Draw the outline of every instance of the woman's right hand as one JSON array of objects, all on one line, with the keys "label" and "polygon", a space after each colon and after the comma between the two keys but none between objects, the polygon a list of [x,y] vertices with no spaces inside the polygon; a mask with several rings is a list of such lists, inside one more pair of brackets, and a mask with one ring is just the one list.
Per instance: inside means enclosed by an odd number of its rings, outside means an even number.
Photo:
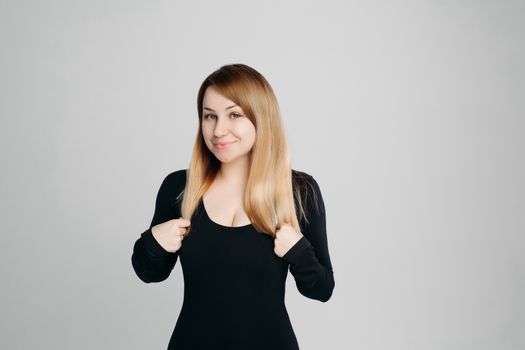
[{"label": "woman's right hand", "polygon": [[179,250],[181,246],[181,243],[187,231],[187,227],[191,225],[190,221],[181,217],[182,218],[169,220],[165,222],[152,227],[151,229],[154,237],[161,246],[167,251],[173,253]]}]

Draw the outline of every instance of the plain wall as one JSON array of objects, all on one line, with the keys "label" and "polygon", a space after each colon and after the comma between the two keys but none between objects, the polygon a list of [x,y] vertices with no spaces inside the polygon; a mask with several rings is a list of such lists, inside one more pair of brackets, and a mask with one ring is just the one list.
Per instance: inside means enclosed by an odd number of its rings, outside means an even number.
[{"label": "plain wall", "polygon": [[327,213],[327,231],[336,284],[332,298],[326,304],[303,297],[296,289],[292,276],[288,274],[286,304],[302,350],[327,349],[442,349],[525,349],[525,146],[525,44],[525,3],[521,1],[176,1],[0,1],[1,210],[2,216],[0,326],[0,349],[166,349],[182,303],[183,283],[179,262],[166,282],[145,285],[134,273],[131,263],[132,246],[151,221],[157,189],[167,173],[188,167],[197,127],[197,90],[204,77],[225,63],[246,63],[264,74],[277,93],[290,145],[293,168],[313,174],[322,189]]}]

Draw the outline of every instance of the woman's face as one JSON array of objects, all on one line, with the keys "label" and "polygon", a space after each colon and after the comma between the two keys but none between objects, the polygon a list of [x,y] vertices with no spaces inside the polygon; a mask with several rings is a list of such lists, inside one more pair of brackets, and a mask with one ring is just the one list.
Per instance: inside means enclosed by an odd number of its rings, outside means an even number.
[{"label": "woman's face", "polygon": [[203,107],[201,124],[203,137],[208,148],[216,157],[220,162],[230,162],[241,157],[248,157],[254,144],[256,131],[254,125],[244,114],[241,108],[231,101],[223,96],[212,86],[206,89],[203,100]]}]

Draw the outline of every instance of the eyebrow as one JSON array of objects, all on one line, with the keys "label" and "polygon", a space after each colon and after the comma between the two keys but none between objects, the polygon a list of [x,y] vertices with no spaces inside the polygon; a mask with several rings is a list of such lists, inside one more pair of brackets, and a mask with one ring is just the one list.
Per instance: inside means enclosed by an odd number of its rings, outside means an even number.
[{"label": "eyebrow", "polygon": [[[210,111],[215,112],[214,110],[208,107],[204,107],[203,109],[205,110],[209,110]],[[227,107],[226,110],[230,109],[234,107],[238,107],[238,106],[234,104],[234,105]]]}]

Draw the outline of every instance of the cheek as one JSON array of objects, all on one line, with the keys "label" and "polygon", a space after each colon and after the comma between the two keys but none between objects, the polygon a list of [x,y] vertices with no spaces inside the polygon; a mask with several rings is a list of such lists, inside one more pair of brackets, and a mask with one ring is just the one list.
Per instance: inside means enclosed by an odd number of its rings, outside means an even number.
[{"label": "cheek", "polygon": [[253,124],[249,121],[246,121],[246,123],[242,123],[244,124],[240,126],[239,131],[241,131],[244,139],[251,142],[252,141],[255,139],[255,128]]},{"label": "cheek", "polygon": [[244,132],[243,133],[239,133],[238,135],[242,144],[246,147],[251,147],[251,145],[253,145],[255,137],[254,133],[252,131],[248,130],[244,130]]},{"label": "cheek", "polygon": [[252,125],[250,132],[250,139],[251,143],[254,143],[256,136],[256,131],[254,127]]},{"label": "cheek", "polygon": [[[201,131],[204,136],[209,136],[210,134],[210,128],[205,125],[207,124],[202,124],[201,127]],[[207,137],[206,138],[207,140]]]},{"label": "cheek", "polygon": [[202,128],[202,130],[201,134],[205,144],[209,147],[213,146],[212,145],[210,139],[212,135],[210,135],[210,131],[205,128]]}]

